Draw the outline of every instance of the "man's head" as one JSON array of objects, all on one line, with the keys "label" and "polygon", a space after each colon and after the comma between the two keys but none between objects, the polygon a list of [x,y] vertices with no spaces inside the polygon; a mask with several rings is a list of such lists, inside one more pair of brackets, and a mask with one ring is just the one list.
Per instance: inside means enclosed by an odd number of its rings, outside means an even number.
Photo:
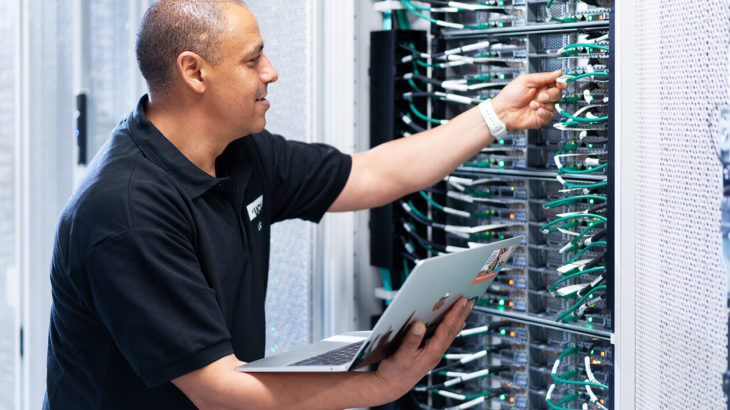
[{"label": "man's head", "polygon": [[195,96],[198,103],[211,119],[243,135],[262,130],[265,124],[264,115],[270,104],[264,99],[268,83],[276,81],[278,74],[263,53],[263,44],[256,19],[241,0],[161,0],[148,10],[144,17],[138,34],[136,47],[138,63],[152,96],[166,97],[181,91]]}]

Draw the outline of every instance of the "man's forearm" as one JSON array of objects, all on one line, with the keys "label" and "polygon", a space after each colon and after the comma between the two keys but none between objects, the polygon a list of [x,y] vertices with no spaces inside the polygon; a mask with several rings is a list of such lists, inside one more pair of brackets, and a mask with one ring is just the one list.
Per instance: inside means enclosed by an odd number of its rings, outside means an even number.
[{"label": "man's forearm", "polygon": [[372,191],[353,196],[358,199],[357,203],[347,204],[341,202],[342,209],[330,209],[333,211],[370,208],[388,203],[407,194],[434,184],[489,144],[493,139],[478,109],[473,108],[456,117],[446,124],[409,137],[391,141],[365,152],[353,155],[352,175],[365,180],[347,182],[362,187],[375,187]]},{"label": "man's forearm", "polygon": [[319,409],[376,406],[390,401],[400,396],[403,392],[389,393],[394,386],[381,386],[375,373],[348,372],[344,373],[241,373],[234,369],[242,363],[231,354],[203,368],[173,381],[200,409],[225,409],[252,408],[259,409],[306,408]]}]

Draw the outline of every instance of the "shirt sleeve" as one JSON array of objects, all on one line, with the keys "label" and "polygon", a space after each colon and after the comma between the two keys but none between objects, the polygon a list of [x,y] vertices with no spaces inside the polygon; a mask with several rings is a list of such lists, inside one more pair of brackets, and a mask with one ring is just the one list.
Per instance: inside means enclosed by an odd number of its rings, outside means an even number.
[{"label": "shirt sleeve", "polygon": [[344,187],[350,174],[352,163],[351,157],[326,144],[313,144],[286,140],[281,136],[264,133],[271,151],[273,183],[272,222],[295,218],[318,222],[333,203]]},{"label": "shirt sleeve", "polygon": [[157,386],[202,367],[233,352],[230,335],[216,299],[216,292],[207,284],[191,244],[183,238],[164,230],[138,228],[126,230],[95,245],[81,264],[71,272],[72,280],[81,288],[116,344],[135,372],[150,387]]}]

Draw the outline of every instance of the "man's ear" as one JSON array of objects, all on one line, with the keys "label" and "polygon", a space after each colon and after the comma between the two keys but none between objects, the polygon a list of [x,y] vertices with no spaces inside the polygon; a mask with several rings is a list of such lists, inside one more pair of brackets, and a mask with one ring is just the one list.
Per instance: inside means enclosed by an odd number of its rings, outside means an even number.
[{"label": "man's ear", "polygon": [[203,93],[206,88],[206,84],[204,80],[204,71],[206,68],[206,62],[196,53],[189,51],[184,51],[178,57],[176,63],[177,70],[184,84],[196,93]]}]

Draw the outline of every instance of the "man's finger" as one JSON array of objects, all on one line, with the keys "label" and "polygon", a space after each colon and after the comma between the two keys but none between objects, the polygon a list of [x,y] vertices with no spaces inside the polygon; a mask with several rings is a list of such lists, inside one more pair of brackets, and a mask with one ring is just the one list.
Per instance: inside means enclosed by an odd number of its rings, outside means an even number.
[{"label": "man's finger", "polygon": [[549,123],[553,120],[554,116],[554,113],[543,108],[540,108],[537,112],[538,115],[543,122],[543,124],[545,124]]},{"label": "man's finger", "polygon": [[411,326],[398,349],[394,355],[403,355],[410,356],[414,354],[418,349],[426,332],[426,328],[424,324],[420,322],[414,322]]},{"label": "man's finger", "polygon": [[547,88],[538,92],[537,100],[542,103],[554,103],[560,101],[562,97],[562,91],[556,87]]},{"label": "man's finger", "polygon": [[463,298],[461,298],[453,305],[449,312],[439,326],[426,347],[435,349],[440,353],[450,345],[453,339],[458,333],[461,330],[463,321],[470,312],[470,307],[467,300]]},{"label": "man's finger", "polygon": [[553,72],[534,73],[525,75],[524,78],[525,84],[529,87],[533,87],[537,88],[554,84],[557,78],[562,74],[562,70],[557,70]]}]

